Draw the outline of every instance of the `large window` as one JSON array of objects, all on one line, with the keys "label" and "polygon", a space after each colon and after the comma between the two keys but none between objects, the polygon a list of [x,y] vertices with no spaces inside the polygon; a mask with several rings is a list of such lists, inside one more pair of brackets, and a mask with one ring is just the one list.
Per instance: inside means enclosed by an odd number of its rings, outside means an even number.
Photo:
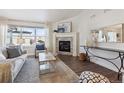
[{"label": "large window", "polygon": [[29,45],[34,44],[39,40],[41,40],[45,42],[45,44],[48,40],[48,29],[47,28],[43,28],[31,27],[21,27],[13,26],[9,26],[7,36],[7,44],[15,44],[13,45],[22,44]]}]

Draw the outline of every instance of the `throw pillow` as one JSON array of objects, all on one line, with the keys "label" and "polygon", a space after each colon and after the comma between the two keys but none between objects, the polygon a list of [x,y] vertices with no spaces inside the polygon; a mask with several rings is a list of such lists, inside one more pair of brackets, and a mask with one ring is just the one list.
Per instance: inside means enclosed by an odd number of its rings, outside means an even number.
[{"label": "throw pillow", "polygon": [[1,47],[1,52],[7,59],[8,57],[8,55],[7,50],[4,46],[2,49]]},{"label": "throw pillow", "polygon": [[7,48],[8,56],[10,58],[12,58],[17,57],[21,55],[20,50],[17,48]]},{"label": "throw pillow", "polygon": [[36,44],[36,49],[39,50],[45,50],[45,45],[43,44],[38,44],[37,46]]},{"label": "throw pillow", "polygon": [[17,48],[19,51],[21,55],[23,51],[22,52],[22,48],[21,45],[14,45],[12,46],[7,47],[10,48]]},{"label": "throw pillow", "polygon": [[5,57],[1,52],[0,50],[0,61],[3,60],[7,59]]}]

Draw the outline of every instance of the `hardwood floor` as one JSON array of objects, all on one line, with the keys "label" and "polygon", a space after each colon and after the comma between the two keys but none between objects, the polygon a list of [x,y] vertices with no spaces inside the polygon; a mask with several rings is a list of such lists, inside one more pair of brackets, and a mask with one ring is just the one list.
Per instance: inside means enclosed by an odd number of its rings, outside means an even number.
[{"label": "hardwood floor", "polygon": [[80,76],[80,74],[84,71],[90,71],[94,72],[99,73],[105,76],[113,83],[120,83],[121,81],[122,80],[118,80],[117,77],[117,73],[104,67],[103,67],[92,62],[84,61],[80,61],[78,57],[69,56],[65,55],[58,55],[59,58],[69,67],[78,75]]}]

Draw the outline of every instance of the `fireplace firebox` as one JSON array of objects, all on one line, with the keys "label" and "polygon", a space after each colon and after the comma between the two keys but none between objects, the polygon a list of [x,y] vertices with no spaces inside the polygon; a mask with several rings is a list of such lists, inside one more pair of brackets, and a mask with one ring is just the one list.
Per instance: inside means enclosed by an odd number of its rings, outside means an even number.
[{"label": "fireplace firebox", "polygon": [[71,50],[70,41],[59,41],[59,51],[66,52],[70,52]]}]

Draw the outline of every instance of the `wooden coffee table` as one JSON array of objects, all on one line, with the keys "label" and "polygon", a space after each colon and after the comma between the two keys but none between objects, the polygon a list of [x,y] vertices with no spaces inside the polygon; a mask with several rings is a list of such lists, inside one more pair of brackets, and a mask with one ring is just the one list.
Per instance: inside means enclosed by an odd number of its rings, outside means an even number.
[{"label": "wooden coffee table", "polygon": [[52,53],[50,52],[42,52],[44,53],[39,53],[39,74],[44,74],[55,71],[55,63],[56,59]]}]

